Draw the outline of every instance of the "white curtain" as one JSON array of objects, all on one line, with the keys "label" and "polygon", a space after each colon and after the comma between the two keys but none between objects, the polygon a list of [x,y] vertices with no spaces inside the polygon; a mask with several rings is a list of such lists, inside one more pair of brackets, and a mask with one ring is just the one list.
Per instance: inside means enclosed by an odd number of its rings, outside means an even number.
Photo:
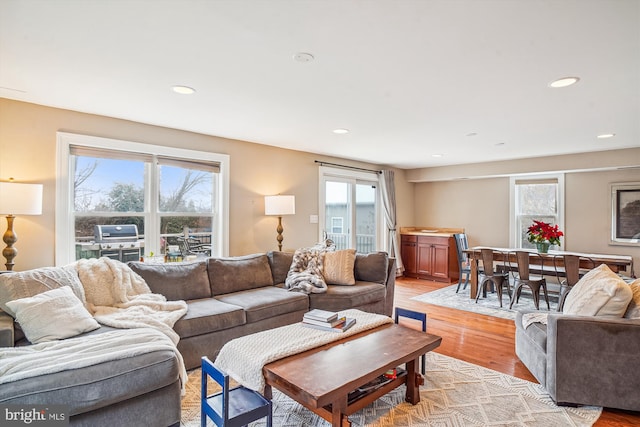
[{"label": "white curtain", "polygon": [[396,196],[394,180],[394,171],[390,170],[383,170],[379,179],[386,223],[386,227],[388,232],[388,252],[390,257],[396,257],[396,275],[402,275],[404,268],[400,253],[398,234],[396,230]]}]

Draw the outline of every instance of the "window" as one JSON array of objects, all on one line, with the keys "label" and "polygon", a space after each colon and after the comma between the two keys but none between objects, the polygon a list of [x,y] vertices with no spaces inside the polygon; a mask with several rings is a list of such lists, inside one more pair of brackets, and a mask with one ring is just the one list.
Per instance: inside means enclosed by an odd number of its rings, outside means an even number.
[{"label": "window", "polygon": [[56,219],[56,264],[60,265],[81,258],[101,256],[99,245],[95,245],[94,230],[95,225],[135,224],[143,241],[143,254],[165,254],[171,245],[180,247],[180,237],[193,237],[211,246],[212,255],[226,255],[228,251],[228,176],[228,156],[203,152],[63,133],[58,133],[58,177]]},{"label": "window", "polygon": [[534,220],[543,221],[553,225],[558,224],[560,229],[564,231],[564,175],[552,175],[554,176],[511,177],[511,219],[510,246],[517,248],[535,248],[535,246],[527,240],[527,230]]},{"label": "window", "polygon": [[325,167],[320,167],[320,228],[321,234],[320,239],[328,238],[334,241],[337,249],[355,248],[358,252],[365,253],[377,250],[380,246],[379,237],[382,229],[381,216],[379,212],[379,198],[377,188],[377,174],[373,172],[357,172]]},{"label": "window", "polygon": [[334,234],[342,234],[343,232],[343,226],[344,218],[340,217],[332,217],[331,220],[331,233]]}]

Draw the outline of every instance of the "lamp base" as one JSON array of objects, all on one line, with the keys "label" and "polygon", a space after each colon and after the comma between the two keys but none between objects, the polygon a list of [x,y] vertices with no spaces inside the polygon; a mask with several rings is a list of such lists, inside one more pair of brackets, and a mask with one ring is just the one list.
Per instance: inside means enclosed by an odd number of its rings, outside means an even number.
[{"label": "lamp base", "polygon": [[277,234],[278,232],[277,239],[278,243],[279,251],[282,251],[282,245],[283,237],[282,232],[283,234],[282,217],[280,216],[278,217],[278,221]]},{"label": "lamp base", "polygon": [[13,259],[17,256],[18,250],[12,246],[18,241],[17,236],[13,230],[13,223],[15,216],[13,215],[7,215],[7,229],[3,236],[3,241],[7,246],[3,249],[2,254],[7,261],[5,264],[7,271],[13,270],[14,263]]}]

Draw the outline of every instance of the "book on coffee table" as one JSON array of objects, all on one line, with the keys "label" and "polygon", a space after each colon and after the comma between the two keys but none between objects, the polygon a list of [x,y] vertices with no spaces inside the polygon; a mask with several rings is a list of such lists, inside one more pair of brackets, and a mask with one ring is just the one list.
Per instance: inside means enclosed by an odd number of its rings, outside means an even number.
[{"label": "book on coffee table", "polygon": [[314,309],[304,314],[303,319],[315,320],[316,321],[329,322],[333,321],[338,318],[338,313],[330,311],[318,309]]},{"label": "book on coffee table", "polygon": [[308,323],[304,321],[302,323],[303,326],[316,329],[333,332],[343,332],[347,330],[351,327],[356,323],[356,318],[345,318],[344,322],[341,322],[334,326],[326,325],[320,325]]},{"label": "book on coffee table", "polygon": [[342,316],[343,317],[337,317],[336,319],[329,322],[321,321],[303,317],[303,321],[302,322],[306,324],[310,324],[327,327],[333,327],[338,325],[346,320],[346,317]]}]

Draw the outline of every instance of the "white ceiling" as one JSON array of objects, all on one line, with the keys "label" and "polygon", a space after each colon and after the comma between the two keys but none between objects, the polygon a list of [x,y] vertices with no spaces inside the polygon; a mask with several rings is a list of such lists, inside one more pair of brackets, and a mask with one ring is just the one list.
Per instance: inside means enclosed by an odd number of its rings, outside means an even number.
[{"label": "white ceiling", "polygon": [[[640,0],[135,0],[119,1],[96,0],[0,0],[0,97],[282,147],[403,168],[412,168],[635,147],[640,146]],[[564,89],[548,88],[549,81],[566,76],[579,76],[580,83]],[[178,95],[169,89],[178,83],[196,88],[195,95]],[[310,52],[316,59],[305,64],[292,59],[297,52]],[[332,133],[335,127],[352,131],[344,136]],[[596,139],[600,133],[616,133],[613,139]]]}]

